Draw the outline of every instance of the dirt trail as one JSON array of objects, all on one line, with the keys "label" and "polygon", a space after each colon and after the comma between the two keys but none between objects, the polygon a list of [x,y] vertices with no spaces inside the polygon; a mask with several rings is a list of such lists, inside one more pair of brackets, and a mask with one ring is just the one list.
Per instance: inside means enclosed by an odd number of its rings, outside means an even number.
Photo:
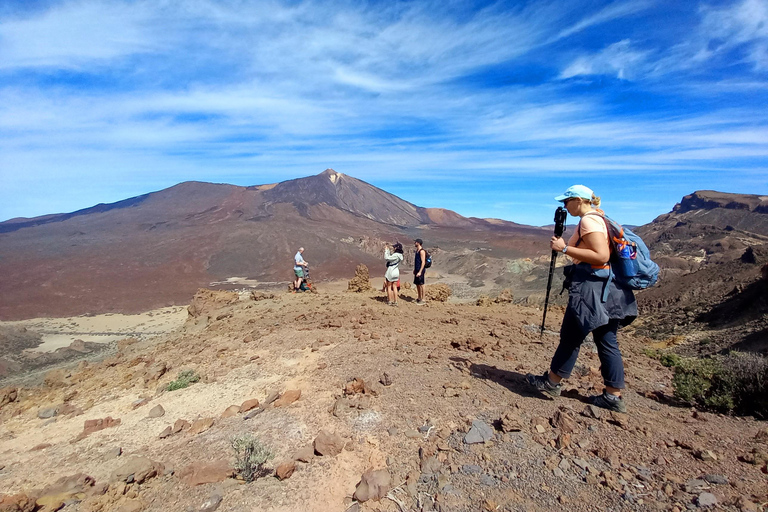
[{"label": "dirt trail", "polygon": [[[16,398],[0,408],[0,490],[39,497],[56,479],[82,472],[94,477],[96,484],[69,494],[66,510],[199,511],[214,493],[222,496],[217,511],[344,511],[357,506],[363,511],[434,510],[452,511],[637,510],[683,510],[713,502],[722,510],[754,510],[768,499],[764,454],[768,451],[766,423],[699,412],[673,405],[670,371],[641,353],[647,340],[625,333],[619,336],[626,361],[628,416],[587,409],[585,397],[601,389],[598,356],[585,344],[575,373],[559,400],[545,400],[527,390],[523,375],[545,370],[557,342],[556,332],[562,312],[554,308],[543,340],[538,337],[539,308],[487,301],[488,306],[434,302],[417,307],[413,290],[404,290],[399,307],[389,307],[378,292],[347,293],[340,284],[320,287],[320,294],[278,294],[273,298],[223,297],[195,310],[206,312],[176,333],[120,346],[116,355],[100,363],[83,363],[73,372],[53,372],[44,387],[18,390]],[[297,457],[325,429],[344,438],[340,454],[309,457],[284,481],[269,475],[248,484],[219,474],[212,483],[192,485],[188,472],[213,461],[234,462],[229,439],[244,432],[253,433],[275,453],[270,470]],[[385,468],[391,477],[390,498],[353,504],[352,496],[364,471]],[[165,466],[155,478],[121,484],[112,473],[133,456],[144,456]],[[191,422],[211,417],[214,424],[193,435],[188,429],[160,439],[161,432],[181,418]],[[184,368],[196,371],[203,378],[184,390],[162,391]],[[121,422],[74,441],[83,431],[85,420],[109,417]],[[301,392],[299,400],[276,407],[267,398],[293,389]],[[221,418],[227,408],[255,398],[261,407]],[[344,397],[343,388],[356,377],[365,381],[354,392]],[[148,417],[156,405],[162,405],[164,416]],[[485,442],[467,443],[475,433]]]}]

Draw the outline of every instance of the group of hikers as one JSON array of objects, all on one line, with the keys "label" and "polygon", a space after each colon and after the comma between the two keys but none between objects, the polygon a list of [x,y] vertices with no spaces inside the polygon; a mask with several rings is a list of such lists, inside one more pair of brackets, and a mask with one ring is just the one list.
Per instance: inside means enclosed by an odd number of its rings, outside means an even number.
[{"label": "group of hikers", "polygon": [[[553,235],[549,242],[550,249],[567,255],[573,263],[564,268],[569,299],[560,330],[560,340],[547,371],[540,375],[528,374],[526,380],[531,387],[547,397],[554,398],[560,396],[563,381],[571,376],[582,344],[588,334],[592,333],[601,364],[601,372],[605,387],[602,393],[589,398],[592,405],[618,412],[627,412],[621,392],[625,387],[623,358],[617,340],[618,329],[631,323],[637,317],[637,305],[632,290],[615,282],[609,261],[611,257],[611,239],[609,235],[609,220],[600,208],[600,198],[595,196],[592,190],[582,185],[574,185],[555,198],[571,216],[579,218],[578,226],[568,240]],[[402,243],[396,242],[384,250],[386,265],[384,286],[387,296],[387,304],[397,307],[400,275],[399,266],[404,260]],[[417,305],[424,305],[425,270],[431,263],[431,258],[423,246],[423,241],[418,238],[414,240],[414,283],[418,292]],[[309,264],[302,258],[303,246],[295,255],[295,291],[300,289]]]}]

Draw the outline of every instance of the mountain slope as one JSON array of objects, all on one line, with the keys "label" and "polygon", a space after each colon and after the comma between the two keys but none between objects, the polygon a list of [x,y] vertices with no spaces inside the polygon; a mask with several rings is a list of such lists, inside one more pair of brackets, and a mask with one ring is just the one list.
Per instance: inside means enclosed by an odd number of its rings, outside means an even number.
[{"label": "mountain slope", "polygon": [[[292,255],[303,245],[315,279],[350,277],[357,264],[380,265],[384,241],[402,240],[407,243],[416,236],[424,238],[431,249],[441,241],[450,246],[454,240],[483,241],[497,245],[506,257],[531,257],[544,250],[526,241],[540,238],[540,229],[501,221],[494,223],[479,219],[468,219],[448,210],[421,208],[362,181],[329,169],[318,175],[275,184],[246,187],[189,181],[160,191],[67,214],[49,215],[33,219],[15,219],[0,224],[0,320],[49,315],[54,316],[115,311],[136,312],[166,305],[183,303],[197,288],[233,278],[251,278],[263,283],[286,282],[292,279]],[[463,249],[463,242],[459,242],[454,249]]]}]

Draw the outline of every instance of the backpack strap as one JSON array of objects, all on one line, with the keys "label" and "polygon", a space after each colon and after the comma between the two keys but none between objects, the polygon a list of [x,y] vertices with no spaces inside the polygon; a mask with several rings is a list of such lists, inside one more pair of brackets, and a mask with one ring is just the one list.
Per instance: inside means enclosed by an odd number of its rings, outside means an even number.
[{"label": "backpack strap", "polygon": [[[599,210],[594,210],[585,214],[586,215],[598,215],[602,219],[606,226],[606,231],[608,238],[609,251],[611,251],[610,236],[610,229],[604,214]],[[577,229],[579,236],[575,246],[577,247],[583,239],[581,235],[581,221],[580,219]],[[605,265],[591,265],[592,269],[607,269],[611,267],[608,261]]]}]

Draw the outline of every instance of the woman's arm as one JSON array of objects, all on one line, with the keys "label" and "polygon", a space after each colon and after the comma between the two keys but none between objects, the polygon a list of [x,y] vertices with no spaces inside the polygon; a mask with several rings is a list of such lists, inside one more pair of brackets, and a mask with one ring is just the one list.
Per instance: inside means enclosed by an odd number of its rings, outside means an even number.
[{"label": "woman's arm", "polygon": [[398,261],[397,254],[398,253],[393,253],[395,254],[390,253],[389,247],[386,247],[384,256],[386,261],[390,262],[391,261]]},{"label": "woman's arm", "polygon": [[[581,244],[577,247],[569,246],[567,250],[568,255],[580,261],[594,265],[602,265],[608,262],[610,258],[610,248],[606,242],[604,233],[598,231],[584,234]],[[553,250],[560,251],[565,247],[566,243],[562,238],[552,237],[550,246]]]}]

